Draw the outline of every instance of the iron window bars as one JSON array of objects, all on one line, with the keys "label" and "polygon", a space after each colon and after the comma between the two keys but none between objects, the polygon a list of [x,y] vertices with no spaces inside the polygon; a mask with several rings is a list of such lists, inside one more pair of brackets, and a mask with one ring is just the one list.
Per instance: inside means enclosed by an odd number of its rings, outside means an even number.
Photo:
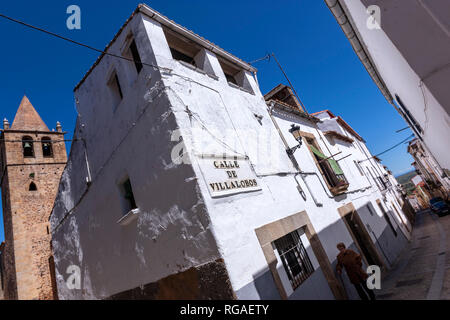
[{"label": "iron window bars", "polygon": [[306,251],[302,243],[298,232],[294,231],[274,241],[276,247],[279,255],[289,279],[294,290],[302,284],[314,271],[314,269]]}]

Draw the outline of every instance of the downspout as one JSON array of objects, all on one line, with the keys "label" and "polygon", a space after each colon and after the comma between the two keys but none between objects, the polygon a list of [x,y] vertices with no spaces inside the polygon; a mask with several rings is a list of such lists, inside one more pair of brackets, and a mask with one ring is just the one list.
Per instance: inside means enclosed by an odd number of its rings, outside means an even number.
[{"label": "downspout", "polygon": [[[305,172],[301,170],[295,158],[292,156],[290,159],[297,171],[294,176],[294,178],[299,175],[301,177],[316,205],[320,207],[324,205],[316,199],[314,195],[310,186],[305,178],[307,176],[312,175],[316,176],[329,199],[333,199],[337,196],[334,196],[329,193],[327,188],[322,181],[319,175],[315,172]],[[270,102],[270,106],[268,110],[269,115],[282,140],[282,141],[285,146],[286,150],[290,149],[290,148],[281,131],[277,123],[272,114],[272,110],[274,106],[274,102]],[[345,194],[349,194],[361,191],[365,191],[367,189],[372,187],[373,186],[367,187],[349,191],[339,195]],[[296,178],[300,193],[304,193],[299,183]],[[301,195],[306,201],[306,196]]]},{"label": "downspout", "polygon": [[[304,178],[302,174],[301,170],[294,156],[289,156],[290,159],[294,166],[297,171],[294,176],[294,178],[298,186],[299,191],[305,201],[307,199],[305,194],[299,182],[296,178],[299,174],[306,186],[315,204],[319,207],[323,206],[323,204],[318,201],[315,196],[307,182]],[[286,150],[290,149],[290,148],[281,131],[274,117],[273,118],[272,110],[274,106],[274,102],[270,102],[270,107],[268,108],[268,112],[271,119],[275,127],[278,132],[281,139],[284,145]]]},{"label": "downspout", "polygon": [[87,147],[86,140],[83,138],[81,138],[82,142],[83,142],[85,158],[87,173],[86,182],[88,186],[92,183],[92,179],[90,167],[87,151]]}]

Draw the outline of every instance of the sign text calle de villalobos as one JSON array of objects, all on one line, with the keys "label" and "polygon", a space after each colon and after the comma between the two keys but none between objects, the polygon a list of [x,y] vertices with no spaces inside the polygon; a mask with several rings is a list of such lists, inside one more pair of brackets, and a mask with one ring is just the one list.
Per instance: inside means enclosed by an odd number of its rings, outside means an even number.
[{"label": "sign text calle de villalobos", "polygon": [[208,189],[212,197],[219,197],[244,192],[256,191],[261,190],[256,176],[253,170],[251,169],[249,161],[244,158],[240,158],[232,157],[233,158],[215,157],[210,156],[208,157],[202,157],[198,159],[203,176],[208,187]]}]

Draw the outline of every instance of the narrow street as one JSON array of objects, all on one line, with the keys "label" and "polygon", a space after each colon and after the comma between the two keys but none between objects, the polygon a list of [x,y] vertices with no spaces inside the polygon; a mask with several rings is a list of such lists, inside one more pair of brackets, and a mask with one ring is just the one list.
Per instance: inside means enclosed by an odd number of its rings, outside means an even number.
[{"label": "narrow street", "polygon": [[415,300],[436,300],[440,299],[445,300],[450,299],[450,254],[446,254],[447,248],[450,248],[450,237],[445,236],[450,229],[450,215],[439,217],[429,210],[425,210],[417,214],[412,240],[407,246],[402,253],[394,266],[386,277],[382,279],[381,288],[377,293],[378,300],[402,300],[406,299]]}]

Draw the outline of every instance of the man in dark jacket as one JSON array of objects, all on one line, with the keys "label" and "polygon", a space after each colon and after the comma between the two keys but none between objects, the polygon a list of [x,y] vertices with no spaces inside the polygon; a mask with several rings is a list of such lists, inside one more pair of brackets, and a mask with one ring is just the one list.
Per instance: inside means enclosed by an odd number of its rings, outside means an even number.
[{"label": "man in dark jacket", "polygon": [[340,252],[337,257],[338,262],[336,267],[338,275],[342,275],[342,268],[344,267],[347,274],[351,282],[355,287],[358,293],[362,300],[368,300],[368,296],[372,300],[376,300],[375,296],[372,290],[367,287],[366,281],[368,277],[367,273],[362,269],[362,261],[361,256],[352,250],[346,248],[344,243],[337,244],[337,248]]}]

